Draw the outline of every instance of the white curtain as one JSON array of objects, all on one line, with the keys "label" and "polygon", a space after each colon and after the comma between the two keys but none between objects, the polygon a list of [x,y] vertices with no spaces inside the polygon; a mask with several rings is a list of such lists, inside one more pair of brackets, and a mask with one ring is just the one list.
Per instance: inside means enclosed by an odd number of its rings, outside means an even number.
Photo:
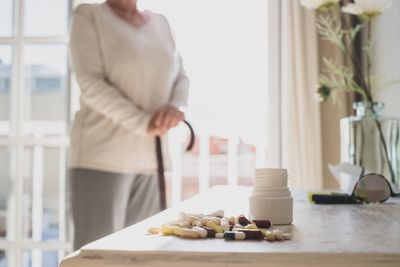
[{"label": "white curtain", "polygon": [[289,170],[289,185],[293,188],[299,189],[303,188],[314,189],[322,188],[323,183],[322,166],[321,118],[319,102],[314,98],[318,81],[318,65],[317,36],[315,26],[315,15],[301,7],[298,0],[282,0],[281,5],[281,100],[281,165]]}]

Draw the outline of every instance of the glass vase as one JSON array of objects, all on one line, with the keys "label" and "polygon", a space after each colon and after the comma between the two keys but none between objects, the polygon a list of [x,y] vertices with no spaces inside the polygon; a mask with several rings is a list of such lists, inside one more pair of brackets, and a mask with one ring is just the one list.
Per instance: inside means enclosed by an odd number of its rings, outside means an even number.
[{"label": "glass vase", "polygon": [[351,163],[363,167],[368,172],[380,174],[384,176],[391,182],[399,187],[400,183],[400,119],[388,117],[383,115],[384,104],[381,102],[355,102],[352,107],[356,110],[356,115],[344,118],[340,120],[341,136],[341,161]]}]

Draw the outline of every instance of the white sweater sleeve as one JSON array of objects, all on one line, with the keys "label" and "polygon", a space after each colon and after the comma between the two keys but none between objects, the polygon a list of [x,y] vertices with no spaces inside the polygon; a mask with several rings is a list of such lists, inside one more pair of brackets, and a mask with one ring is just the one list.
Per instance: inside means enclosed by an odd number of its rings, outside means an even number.
[{"label": "white sweater sleeve", "polygon": [[94,18],[90,15],[91,7],[86,5],[80,5],[74,13],[70,37],[70,52],[72,62],[81,91],[81,100],[88,106],[97,112],[110,119],[115,123],[137,134],[146,135],[151,115],[138,107],[130,100],[116,87],[108,81],[105,73],[99,41],[94,22]]},{"label": "white sweater sleeve", "polygon": [[180,65],[180,70],[177,78],[174,84],[174,87],[172,91],[172,95],[171,97],[170,104],[178,108],[183,106],[187,106],[187,104],[189,93],[189,80],[184,69],[181,57],[179,57]]},{"label": "white sweater sleeve", "polygon": [[[169,103],[170,104],[178,108],[183,106],[187,106],[188,99],[189,95],[189,88],[190,82],[187,76],[183,65],[182,59],[179,55],[179,73],[174,83],[174,85]],[[170,33],[171,39],[174,44],[176,50],[176,45],[174,35],[169,23],[165,16],[162,16],[167,26]]]}]

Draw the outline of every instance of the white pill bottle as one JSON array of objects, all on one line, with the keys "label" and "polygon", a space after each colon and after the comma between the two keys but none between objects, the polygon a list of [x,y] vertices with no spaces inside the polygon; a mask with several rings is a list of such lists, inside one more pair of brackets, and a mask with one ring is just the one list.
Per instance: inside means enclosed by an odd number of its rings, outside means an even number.
[{"label": "white pill bottle", "polygon": [[254,187],[251,195],[249,198],[249,217],[253,220],[270,220],[275,225],[287,225],[293,223],[293,199],[290,191],[287,185],[288,177],[287,169],[266,168],[256,169],[255,176]]}]

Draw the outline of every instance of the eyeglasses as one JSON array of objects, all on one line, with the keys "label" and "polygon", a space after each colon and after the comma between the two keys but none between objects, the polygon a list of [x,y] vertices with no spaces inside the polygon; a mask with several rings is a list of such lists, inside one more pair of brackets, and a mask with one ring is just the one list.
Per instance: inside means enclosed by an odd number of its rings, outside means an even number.
[{"label": "eyeglasses", "polygon": [[370,173],[372,174],[367,174],[360,177],[354,188],[352,195],[357,201],[370,203],[383,202],[392,197],[399,197],[400,194],[394,192],[391,185],[387,179],[383,175],[378,174]]},{"label": "eyeglasses", "polygon": [[326,194],[311,194],[311,200],[316,204],[348,204],[371,203],[383,202],[392,197],[400,197],[400,193],[395,193],[393,190],[391,185],[387,179],[383,176],[379,174],[370,173],[361,176],[355,185],[353,191],[351,195],[347,194],[336,193]]}]

